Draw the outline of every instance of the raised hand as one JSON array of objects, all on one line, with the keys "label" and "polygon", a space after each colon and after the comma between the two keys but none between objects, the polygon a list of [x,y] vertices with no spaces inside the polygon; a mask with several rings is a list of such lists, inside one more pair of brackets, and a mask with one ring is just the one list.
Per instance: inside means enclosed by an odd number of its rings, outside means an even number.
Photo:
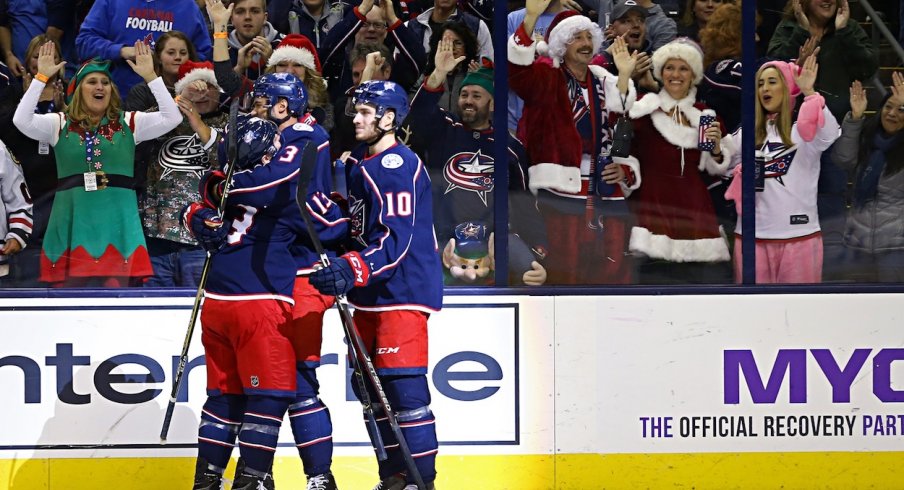
[{"label": "raised hand", "polygon": [[820,48],[817,48],[813,55],[809,56],[803,65],[799,74],[794,75],[795,80],[805,97],[815,93],[814,88],[815,81],[818,71],[817,55]]},{"label": "raised hand", "polygon": [[374,7],[374,0],[362,0],[358,6],[358,10],[360,14],[366,16],[369,11]]},{"label": "raised hand", "polygon": [[836,13],[835,20],[835,30],[838,31],[846,26],[850,17],[850,9],[847,0],[841,0]]},{"label": "raised hand", "polygon": [[453,71],[459,63],[465,60],[466,56],[455,57],[453,53],[453,41],[446,39],[441,39],[438,44],[435,56],[435,64],[436,70],[447,74]]},{"label": "raised hand", "polygon": [[526,11],[525,14],[535,16],[536,19],[545,12],[552,0],[527,0],[525,6]]},{"label": "raised hand", "polygon": [[135,73],[142,77],[146,82],[150,82],[157,77],[154,67],[153,57],[149,46],[140,41],[136,41],[134,46],[135,54],[135,61],[130,60],[126,60]]},{"label": "raised hand", "polygon": [[224,4],[222,0],[208,0],[206,6],[208,14],[215,31],[219,27],[225,30],[225,26],[229,23],[234,5],[232,2],[227,8]]},{"label": "raised hand", "polygon": [[623,35],[615,38],[614,42],[610,48],[610,53],[612,54],[614,62],[619,74],[625,74],[632,75],[638,60],[638,51],[630,55]]},{"label": "raised hand", "polygon": [[[866,109],[867,105],[866,91],[859,80],[855,80],[850,87],[850,102],[852,119],[857,120],[861,119]],[[896,90],[893,84],[892,90]]]},{"label": "raised hand", "polygon": [[61,70],[65,67],[66,61],[56,62],[56,51],[53,42],[49,41],[39,47],[37,67],[37,73],[43,75],[49,79],[61,72]]},{"label": "raised hand", "polygon": [[561,4],[565,9],[572,10],[579,12],[583,12],[581,5],[577,1],[573,0],[561,0]]},{"label": "raised hand", "polygon": [[810,29],[810,24],[809,20],[806,15],[803,11],[801,3],[801,0],[793,0],[793,9],[795,17],[799,25],[803,28],[809,31]]},{"label": "raised hand", "polygon": [[893,77],[893,83],[891,87],[892,93],[892,98],[902,105],[904,105],[904,75],[900,72],[893,72],[892,79]]}]

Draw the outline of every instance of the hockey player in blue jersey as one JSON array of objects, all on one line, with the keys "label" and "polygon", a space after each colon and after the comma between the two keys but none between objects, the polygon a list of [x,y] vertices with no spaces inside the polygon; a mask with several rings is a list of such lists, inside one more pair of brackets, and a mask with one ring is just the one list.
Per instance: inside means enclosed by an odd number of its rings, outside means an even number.
[{"label": "hockey player in blue jersey", "polygon": [[[387,81],[366,81],[357,86],[353,95],[355,136],[363,145],[356,151],[346,167],[350,221],[347,247],[352,250],[310,276],[311,284],[326,295],[346,295],[355,308],[354,321],[367,348],[421,476],[431,490],[436,476],[435,461],[438,446],[427,381],[428,316],[442,307],[442,279],[438,248],[433,228],[431,186],[426,170],[418,156],[397,140],[395,133],[409,111],[407,96],[397,84]],[[389,458],[379,463],[380,489],[415,489],[414,477],[406,474],[404,459],[384,416],[378,423]]]},{"label": "hockey player in blue jersey", "polygon": [[[319,398],[319,385],[315,369],[319,366],[322,340],[322,322],[325,311],[332,306],[335,298],[320,293],[309,284],[308,278],[319,258],[306,231],[298,235],[291,248],[297,270],[293,293],[294,304],[291,326],[283,332],[292,344],[295,356],[297,379],[296,395],[288,411],[290,424],[308,482],[308,489],[329,490],[337,489],[335,479],[330,470],[333,450],[331,421],[328,409]],[[280,132],[279,139],[283,146],[302,148],[305,142],[313,143],[318,149],[317,165],[308,190],[307,207],[314,219],[316,231],[323,242],[328,245],[341,239],[347,234],[347,218],[343,217],[339,208],[328,196],[331,188],[331,164],[328,134],[307,111],[308,107],[307,90],[301,81],[287,72],[264,75],[255,84],[253,93],[256,103],[269,119],[279,124]],[[300,153],[294,152],[290,156],[297,171]],[[303,222],[296,206],[295,218],[301,227]]]},{"label": "hockey player in blue jersey", "polygon": [[224,219],[220,220],[216,207],[225,188],[225,175],[222,171],[209,172],[202,177],[200,187],[202,202],[189,204],[183,213],[183,223],[211,254],[201,318],[203,343],[206,357],[208,398],[202,410],[198,439],[198,455],[194,490],[219,490],[234,443],[238,437],[241,459],[232,488],[245,490],[272,487],[271,468],[281,421],[295,396],[296,382],[292,345],[282,333],[291,323],[294,270],[284,266],[293,260],[288,248],[301,230],[293,218],[297,216],[292,178],[298,173],[298,164],[278,162],[288,151],[285,145],[269,165],[260,165],[276,134],[275,124],[255,118],[241,120],[237,127],[236,169],[230,187]]}]

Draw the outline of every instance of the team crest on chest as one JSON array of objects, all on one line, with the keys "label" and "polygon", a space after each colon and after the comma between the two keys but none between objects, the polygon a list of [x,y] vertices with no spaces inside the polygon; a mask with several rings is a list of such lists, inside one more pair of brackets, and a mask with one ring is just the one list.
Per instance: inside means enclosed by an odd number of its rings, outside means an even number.
[{"label": "team crest on chest", "polygon": [[349,224],[351,237],[366,247],[367,245],[366,241],[364,240],[363,233],[366,218],[365,211],[365,201],[358,199],[353,195],[349,195],[348,201],[349,203]]},{"label": "team crest on chest", "polygon": [[165,178],[172,172],[193,173],[199,178],[209,167],[210,161],[208,153],[203,147],[196,136],[178,136],[170,138],[163,144],[159,152],[158,161],[164,170],[161,177]]},{"label": "team crest on chest", "polygon": [[757,157],[762,157],[766,160],[764,165],[765,173],[765,178],[774,178],[779,184],[784,185],[782,178],[787,174],[790,169],[798,147],[795,145],[788,147],[779,142],[770,142],[766,144],[765,148],[757,152]]},{"label": "team crest on chest", "polygon": [[485,205],[487,205],[486,193],[494,191],[494,160],[489,156],[482,154],[479,150],[475,152],[461,152],[454,155],[446,162],[443,171],[443,175],[448,184],[445,194],[459,189],[476,193]]}]

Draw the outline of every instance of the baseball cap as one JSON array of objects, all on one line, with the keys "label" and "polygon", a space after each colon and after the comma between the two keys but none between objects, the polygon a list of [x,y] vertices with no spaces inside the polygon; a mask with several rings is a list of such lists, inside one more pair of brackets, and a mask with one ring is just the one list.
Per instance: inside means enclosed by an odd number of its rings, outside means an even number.
[{"label": "baseball cap", "polygon": [[611,20],[618,20],[625,16],[630,11],[635,11],[642,15],[645,19],[648,15],[648,11],[644,8],[637,4],[635,0],[624,0],[624,1],[616,3],[613,7],[611,14]]}]

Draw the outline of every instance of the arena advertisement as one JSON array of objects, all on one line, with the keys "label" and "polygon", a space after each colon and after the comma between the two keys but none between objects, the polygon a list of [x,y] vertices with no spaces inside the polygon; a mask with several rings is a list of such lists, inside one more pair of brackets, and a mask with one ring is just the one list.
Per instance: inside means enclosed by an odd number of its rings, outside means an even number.
[{"label": "arena advertisement", "polygon": [[[84,456],[86,450],[116,454],[116,450],[139,449],[151,456],[193,455],[200,409],[205,399],[205,376],[199,327],[195,329],[185,381],[166,446],[160,446],[158,436],[190,311],[191,299],[181,298],[118,299],[74,298],[7,302],[0,304],[7,329],[0,350],[0,384],[8,395],[0,410],[0,419],[5,420],[0,458],[53,449],[51,457]],[[434,412],[445,422],[438,425],[438,437],[444,446],[481,451],[486,447],[510,447],[518,451],[544,452],[543,448],[520,437],[523,420],[536,424],[536,415],[525,414],[519,392],[524,376],[539,388],[534,368],[523,369],[520,344],[523,326],[519,299],[505,298],[483,305],[460,297],[430,319],[430,378]],[[361,408],[350,387],[344,340],[337,312],[332,309],[327,315],[322,364],[319,373],[323,397],[333,414],[335,443],[342,454],[371,454],[370,446],[362,422]],[[286,423],[279,446],[294,453],[294,444]],[[538,326],[544,315],[534,315],[533,326]],[[546,391],[548,399],[552,383],[549,379]]]},{"label": "arena advertisement", "polygon": [[[557,377],[557,393],[566,398],[589,392],[598,406],[591,420],[598,434],[589,445],[586,437],[565,437],[576,444],[571,450],[607,453],[663,453],[813,451],[897,451],[904,440],[904,333],[901,328],[902,312],[888,307],[892,295],[803,295],[787,296],[754,295],[707,297],[626,297],[601,300],[585,298],[558,298],[557,303],[557,337],[569,338],[569,347],[557,351],[557,366],[565,366],[594,353],[593,391],[571,382],[569,378]],[[597,328],[586,328],[589,318]]]}]

